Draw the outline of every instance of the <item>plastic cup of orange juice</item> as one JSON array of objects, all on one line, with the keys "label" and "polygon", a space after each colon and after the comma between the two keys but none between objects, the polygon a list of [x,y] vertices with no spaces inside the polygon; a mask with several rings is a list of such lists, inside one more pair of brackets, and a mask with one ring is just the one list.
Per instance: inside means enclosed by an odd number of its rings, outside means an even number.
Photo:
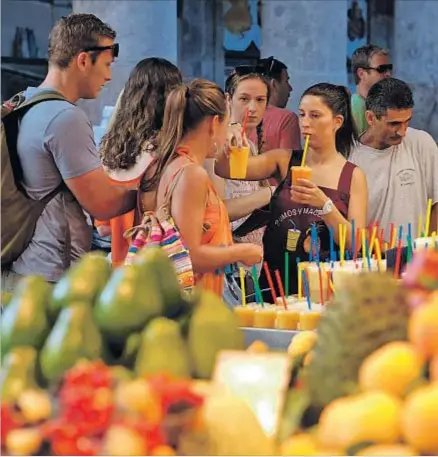
[{"label": "plastic cup of orange juice", "polygon": [[255,311],[253,307],[249,306],[237,306],[235,307],[234,308],[234,312],[238,319],[239,325],[239,326],[244,327],[251,327],[253,326],[254,314]]},{"label": "plastic cup of orange juice", "polygon": [[316,329],[319,323],[319,321],[321,317],[321,311],[312,311],[308,311],[300,314],[300,331],[314,330]]},{"label": "plastic cup of orange juice", "polygon": [[283,330],[297,330],[298,325],[300,316],[299,312],[295,310],[281,310],[277,310],[276,323],[276,329]]},{"label": "plastic cup of orange juice", "polygon": [[253,323],[253,327],[258,328],[267,328],[274,329],[276,321],[277,316],[277,312],[275,307],[260,307],[255,310],[254,314]]},{"label": "plastic cup of orange juice", "polygon": [[310,167],[304,166],[293,166],[291,167],[292,175],[292,185],[298,185],[297,179],[305,179],[310,180],[312,175],[312,171]]},{"label": "plastic cup of orange juice", "polygon": [[230,150],[229,160],[230,172],[230,178],[235,179],[244,179],[246,176],[249,154],[250,151],[248,146],[243,146],[240,148],[236,146],[232,146]]}]

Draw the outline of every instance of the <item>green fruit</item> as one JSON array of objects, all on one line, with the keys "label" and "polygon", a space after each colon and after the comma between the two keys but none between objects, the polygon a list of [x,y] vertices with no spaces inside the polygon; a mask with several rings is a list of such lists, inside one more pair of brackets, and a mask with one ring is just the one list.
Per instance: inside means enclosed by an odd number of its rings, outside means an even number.
[{"label": "green fruit", "polygon": [[32,275],[23,278],[20,282],[8,306],[2,313],[1,326],[1,349],[2,355],[6,354],[11,348],[18,346],[31,346],[39,349],[42,345],[49,329],[49,325],[46,313],[46,308],[51,292],[51,286],[41,277]]},{"label": "green fruit", "polygon": [[1,372],[1,379],[0,383],[1,389],[1,402],[14,402],[25,389],[37,387],[36,376],[36,369],[38,353],[35,348],[28,346],[19,346],[12,349],[5,357]]},{"label": "green fruit", "polygon": [[105,347],[106,351],[104,358],[106,362],[111,365],[120,365],[131,368],[134,366],[135,361],[140,345],[141,339],[141,335],[138,331],[138,333],[133,333],[124,341],[106,341]]},{"label": "green fruit", "polygon": [[158,247],[149,247],[141,250],[135,259],[135,263],[145,270],[145,275],[151,275],[155,284],[161,294],[163,301],[163,315],[170,318],[178,316],[184,309],[185,304],[182,298],[181,291],[175,272],[175,269],[172,262],[164,251]]},{"label": "green fruit", "polygon": [[189,326],[188,343],[195,375],[200,378],[211,378],[218,353],[223,350],[244,350],[244,336],[239,326],[233,311],[216,295],[209,291],[202,291],[199,300],[193,311]]},{"label": "green fruit", "polygon": [[12,298],[13,298],[13,294],[10,292],[2,291],[1,294],[1,304],[2,308],[6,308],[9,304]]},{"label": "green fruit", "polygon": [[59,281],[54,288],[49,306],[50,315],[54,320],[62,309],[74,302],[81,302],[93,305],[96,299],[103,289],[111,274],[111,268],[110,264],[104,256],[95,252],[84,255],[80,261],[72,266]]},{"label": "green fruit", "polygon": [[191,373],[190,360],[186,343],[182,337],[178,323],[164,317],[159,317],[152,320],[146,327],[142,333],[140,346],[135,365],[135,372],[137,376],[141,376],[166,372],[178,377],[190,377]]},{"label": "green fruit", "polygon": [[407,339],[407,330],[409,311],[404,290],[391,275],[378,273],[363,273],[354,276],[337,292],[334,300],[325,311],[318,326],[318,336],[315,346],[312,350],[312,359],[306,370],[306,379],[312,404],[322,408],[336,398],[353,393],[357,390],[358,371],[364,359],[378,348],[391,341]]},{"label": "green fruit", "polygon": [[152,275],[145,275],[144,269],[137,265],[128,265],[119,268],[114,272],[98,299],[94,311],[99,327],[109,339],[123,341],[132,333],[141,330],[151,318],[161,315],[163,310],[163,305],[161,297]]},{"label": "green fruit", "polygon": [[134,373],[123,366],[119,365],[110,368],[111,373],[113,378],[116,383],[133,380],[132,379],[134,378]]},{"label": "green fruit", "polygon": [[100,358],[102,354],[102,337],[94,321],[90,306],[86,303],[75,303],[64,309],[60,313],[56,322],[41,351],[40,359],[41,367],[41,372],[46,381],[51,381],[60,379],[64,372],[75,365],[76,362],[81,359],[87,359],[91,360]]}]

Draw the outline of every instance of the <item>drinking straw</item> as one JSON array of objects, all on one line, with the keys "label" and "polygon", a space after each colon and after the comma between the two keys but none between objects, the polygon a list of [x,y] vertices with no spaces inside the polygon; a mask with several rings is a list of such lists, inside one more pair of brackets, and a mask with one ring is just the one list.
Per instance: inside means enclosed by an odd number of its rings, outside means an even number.
[{"label": "drinking straw", "polygon": [[241,293],[242,297],[242,306],[246,306],[246,300],[245,281],[245,273],[243,268],[241,267],[239,268],[240,276]]},{"label": "drinking straw", "polygon": [[314,247],[315,248],[315,252],[314,257],[318,267],[319,267],[319,253],[318,238],[317,234],[316,225],[314,224],[312,224],[311,229],[311,235],[312,243],[311,243]]},{"label": "drinking straw", "polygon": [[319,281],[320,298],[321,304],[322,305],[324,306],[325,305],[324,301],[323,286],[323,279],[322,274],[321,267],[318,267]]},{"label": "drinking straw", "polygon": [[384,230],[385,232],[384,228],[382,228],[380,229],[379,240],[381,250],[381,252],[384,244]]},{"label": "drinking straw", "polygon": [[366,257],[368,265],[368,271],[371,271],[371,261],[370,250],[369,243],[368,239],[365,239],[366,253]]},{"label": "drinking straw", "polygon": [[298,299],[302,299],[302,280],[300,262],[300,258],[297,257],[296,259],[298,276]]},{"label": "drinking straw", "polygon": [[331,273],[330,271],[326,271],[327,283],[328,284],[327,291],[327,300],[328,302],[331,298],[331,295],[332,289],[330,285],[331,281]]},{"label": "drinking straw", "polygon": [[269,287],[270,287],[271,293],[273,300],[274,304],[275,302],[276,304],[277,298],[271,274],[269,270],[268,265],[266,261],[263,262],[263,267],[265,272]]},{"label": "drinking straw", "polygon": [[427,237],[429,236],[430,222],[432,206],[432,199],[428,199],[427,209],[426,216],[425,228],[424,232],[424,236]]},{"label": "drinking straw", "polygon": [[249,116],[249,109],[247,109],[245,115],[244,121],[242,126],[241,135],[243,136],[246,130],[248,120]]},{"label": "drinking straw", "polygon": [[393,223],[390,224],[391,229],[390,242],[390,247],[392,250],[395,246],[396,240],[396,230]]},{"label": "drinking straw", "polygon": [[345,260],[348,261],[350,260],[350,256],[349,251],[347,248],[345,251]]},{"label": "drinking straw", "polygon": [[310,136],[308,135],[306,135],[305,141],[302,158],[301,165],[302,168],[305,165],[308,148],[309,144]]},{"label": "drinking straw", "polygon": [[333,282],[330,278],[329,282],[329,286],[331,290],[332,293],[335,293],[335,287]]},{"label": "drinking straw", "polygon": [[287,250],[285,253],[285,270],[284,268],[285,274],[284,272],[285,280],[285,292],[286,296],[289,296],[289,254]]},{"label": "drinking straw", "polygon": [[377,231],[378,226],[377,223],[373,226],[370,241],[369,246],[370,244],[370,255],[372,254],[374,246],[374,241],[376,237]]},{"label": "drinking straw", "polygon": [[346,225],[344,224],[339,224],[339,236],[340,256],[340,260],[342,266],[344,264],[345,254],[346,234]]},{"label": "drinking straw", "polygon": [[356,228],[356,234],[355,236],[356,240],[355,245],[356,243],[353,259],[356,264],[358,254],[360,247],[360,227]]},{"label": "drinking straw", "polygon": [[400,237],[398,240],[398,242],[396,254],[396,261],[394,271],[394,277],[397,278],[399,277],[400,266],[401,258],[401,249],[402,241]]},{"label": "drinking straw", "polygon": [[330,243],[329,241],[330,253],[330,261],[333,262],[335,261],[334,241],[334,237],[333,228],[331,225],[329,228]]},{"label": "drinking straw", "polygon": [[365,259],[366,253],[366,242],[365,244],[366,236],[366,229],[364,228],[363,227],[361,231],[362,237],[362,258]]},{"label": "drinking straw", "polygon": [[354,258],[355,249],[356,245],[355,227],[355,221],[353,218],[351,222],[352,232],[352,258]]},{"label": "drinking straw", "polygon": [[256,267],[254,265],[251,270],[252,276],[253,278],[256,295],[256,299],[257,303],[263,307],[264,307],[264,303],[263,299],[258,280]]},{"label": "drinking straw", "polygon": [[412,241],[409,235],[407,237],[407,264],[411,263],[412,257]]},{"label": "drinking straw", "polygon": [[375,243],[376,253],[378,265],[378,271],[380,272],[384,271],[382,269],[382,259],[380,245],[378,238],[375,238]]},{"label": "drinking straw", "polygon": [[422,222],[422,216],[420,213],[418,220],[417,233],[417,237],[420,237],[422,232],[423,227]]},{"label": "drinking straw", "polygon": [[307,280],[306,273],[303,268],[302,273],[302,278],[304,286],[306,297],[309,311],[310,309],[311,311],[311,303],[309,289],[309,285]]},{"label": "drinking straw", "polygon": [[385,242],[384,243],[384,251],[386,252],[389,248],[389,243]]},{"label": "drinking straw", "polygon": [[276,269],[274,273],[275,273],[276,278],[280,293],[283,303],[285,310],[287,310],[287,302],[285,297],[284,292],[283,286],[280,273],[278,269]]}]

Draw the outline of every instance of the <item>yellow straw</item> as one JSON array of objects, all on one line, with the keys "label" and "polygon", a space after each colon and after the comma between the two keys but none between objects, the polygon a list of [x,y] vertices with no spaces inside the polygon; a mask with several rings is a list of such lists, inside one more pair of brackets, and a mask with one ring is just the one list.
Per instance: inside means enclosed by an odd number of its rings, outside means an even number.
[{"label": "yellow straw", "polygon": [[376,250],[376,254],[378,263],[378,266],[379,272],[382,272],[382,260],[381,255],[380,244],[378,238],[375,238],[374,241]]},{"label": "yellow straw", "polygon": [[366,229],[364,228],[363,227],[361,231],[362,237],[362,254],[363,264],[365,267],[366,251]]},{"label": "yellow straw", "polygon": [[397,236],[396,232],[396,228],[394,226],[393,229],[391,236],[391,243],[390,248],[393,249],[395,247]]},{"label": "yellow straw", "polygon": [[302,271],[303,267],[301,263],[299,263],[298,266],[298,298],[300,301],[303,297],[302,296]]},{"label": "yellow straw", "polygon": [[423,228],[422,219],[422,215],[420,214],[418,219],[417,236],[417,237],[421,237],[422,230]]},{"label": "yellow straw", "polygon": [[335,293],[335,288],[333,283],[332,280],[329,280],[329,286],[331,289],[332,293]]},{"label": "yellow straw", "polygon": [[431,216],[432,204],[432,199],[428,199],[427,211],[426,214],[425,231],[424,236],[427,237],[429,236],[430,220]]},{"label": "yellow straw", "polygon": [[385,242],[384,243],[384,251],[386,252],[387,251],[389,247],[389,243]]},{"label": "yellow straw", "polygon": [[242,299],[242,306],[246,306],[246,301],[245,282],[245,275],[244,270],[241,266],[239,269],[240,273],[240,280]]},{"label": "yellow straw", "polygon": [[305,143],[303,153],[301,164],[301,168],[302,167],[305,165],[307,152],[309,143],[310,137],[309,135],[306,135]]},{"label": "yellow straw", "polygon": [[346,235],[347,229],[345,224],[339,224],[339,240],[340,254],[340,258],[341,266],[343,266],[344,265],[345,253]]},{"label": "yellow straw", "polygon": [[437,234],[435,230],[431,235],[432,237],[431,249],[434,250],[437,248],[436,243],[436,238]]},{"label": "yellow straw", "polygon": [[377,231],[377,227],[375,224],[374,227],[373,226],[370,242],[370,255],[372,258],[373,252],[376,236]]}]

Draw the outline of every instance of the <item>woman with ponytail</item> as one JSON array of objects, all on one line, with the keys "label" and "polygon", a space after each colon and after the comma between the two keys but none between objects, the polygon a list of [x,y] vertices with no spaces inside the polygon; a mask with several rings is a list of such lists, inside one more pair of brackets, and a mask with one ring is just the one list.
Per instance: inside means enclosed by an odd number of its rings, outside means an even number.
[{"label": "woman with ponytail", "polygon": [[[357,228],[365,227],[366,221],[368,194],[365,176],[362,171],[346,160],[357,136],[351,113],[349,92],[345,87],[326,83],[321,83],[308,88],[301,97],[299,111],[301,133],[310,138],[305,165],[312,169],[312,179],[300,179],[296,185],[291,184],[291,166],[301,164],[302,151],[273,150],[256,157],[250,157],[248,165],[246,179],[255,180],[277,177],[281,182],[271,201],[269,221],[263,238],[264,256],[271,270],[279,269],[284,278],[284,252],[289,250],[289,281],[291,294],[297,292],[297,258],[307,260],[311,245],[310,231],[312,224],[316,224],[320,255],[322,261],[329,257],[329,227],[333,230],[335,244],[339,244],[339,226],[344,224],[347,228],[346,247],[351,248],[352,237],[351,223],[353,219]],[[216,161],[215,173],[223,177],[229,177],[229,160],[224,154]],[[263,271],[259,282],[262,288],[269,287]],[[288,236],[295,238],[293,243],[288,243]],[[266,294],[265,299],[271,300],[270,294]]]},{"label": "woman with ponytail", "polygon": [[159,136],[156,154],[156,166],[154,174],[144,179],[140,184],[141,198],[147,208],[147,201],[151,191],[156,191],[156,208],[162,205],[167,190],[173,182],[173,192],[171,196],[171,215],[189,251],[196,279],[197,286],[214,291],[217,295],[222,296],[223,284],[223,275],[221,271],[228,265],[241,262],[249,266],[260,262],[262,255],[261,247],[253,244],[233,244],[227,211],[221,199],[216,192],[203,166],[206,159],[212,158],[225,147],[229,118],[225,96],[222,90],[214,83],[200,79],[194,79],[188,84],[175,88],[168,96],[165,107],[163,125]]}]

